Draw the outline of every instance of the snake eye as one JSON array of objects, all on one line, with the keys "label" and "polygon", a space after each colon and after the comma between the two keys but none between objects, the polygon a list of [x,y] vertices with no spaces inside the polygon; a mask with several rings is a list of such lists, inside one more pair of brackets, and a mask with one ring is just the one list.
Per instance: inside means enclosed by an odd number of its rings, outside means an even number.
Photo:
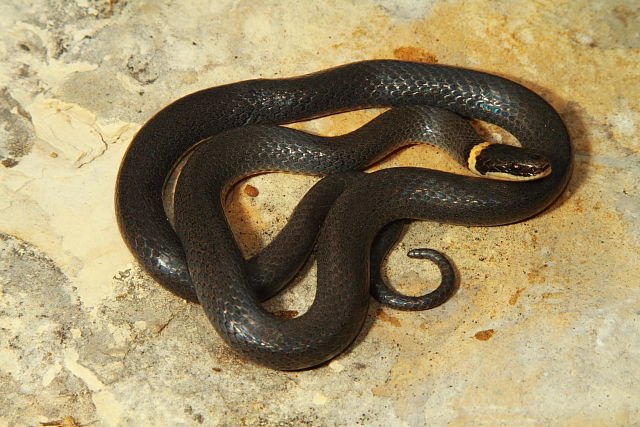
[{"label": "snake eye", "polygon": [[[551,171],[551,166],[549,161],[545,156],[534,150],[499,144],[483,143],[479,150],[472,150],[469,160],[470,167],[475,173],[492,178],[506,180],[518,180],[518,181],[538,179],[548,175]],[[473,159],[470,157],[476,155]]]}]

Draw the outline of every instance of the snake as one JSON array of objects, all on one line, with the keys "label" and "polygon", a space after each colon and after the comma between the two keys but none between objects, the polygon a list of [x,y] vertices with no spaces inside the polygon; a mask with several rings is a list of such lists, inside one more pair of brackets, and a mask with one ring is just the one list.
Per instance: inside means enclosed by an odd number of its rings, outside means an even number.
[{"label": "snake", "polygon": [[[375,236],[387,225],[407,219],[431,221],[468,226],[492,226],[514,223],[536,215],[556,200],[568,183],[572,169],[572,148],[567,130],[555,109],[535,92],[506,78],[465,68],[392,60],[369,60],[344,65],[297,77],[248,80],[205,89],[185,96],[163,108],[140,128],[127,150],[119,169],[115,195],[116,215],[123,239],[144,270],[172,293],[201,305],[220,337],[245,359],[278,370],[306,369],[327,362],[345,350],[360,332],[367,313],[372,262],[370,256]],[[324,216],[315,244],[318,267],[316,297],[307,312],[289,320],[271,314],[262,307],[261,298],[274,292],[273,279],[262,294],[256,291],[245,260],[225,219],[222,196],[241,176],[271,170],[281,170],[326,175],[335,194],[321,211]],[[444,124],[416,125],[428,139],[434,128],[466,136],[444,149],[478,176],[468,176],[421,168],[390,168],[367,174],[360,171],[415,136],[406,117],[421,115],[444,117]],[[318,142],[318,138],[280,125],[361,108],[393,107],[364,129],[376,128],[392,142],[381,144],[353,143],[351,149]],[[461,131],[459,117],[481,120],[500,126],[518,139],[522,149],[489,142]],[[163,209],[162,192],[168,173],[189,149],[194,152],[185,163],[176,186],[173,226]],[[258,265],[258,272],[279,267],[269,262]],[[342,154],[330,157],[325,148]],[[422,250],[416,256],[434,256]],[[401,120],[386,120],[395,114]],[[295,160],[283,160],[291,154]],[[199,151],[210,155],[194,155]]]}]

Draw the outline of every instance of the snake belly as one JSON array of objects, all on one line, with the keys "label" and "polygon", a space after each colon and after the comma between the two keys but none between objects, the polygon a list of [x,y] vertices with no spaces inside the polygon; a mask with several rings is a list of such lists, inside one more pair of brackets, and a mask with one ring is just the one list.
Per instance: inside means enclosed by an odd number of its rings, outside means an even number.
[{"label": "snake belly", "polygon": [[[116,195],[116,209],[121,232],[132,253],[150,275],[171,291],[193,301],[198,299],[221,336],[235,349],[250,360],[278,369],[302,369],[322,363],[340,353],[357,336],[366,315],[368,296],[368,250],[377,231],[387,223],[401,218],[424,219],[464,225],[498,225],[522,220],[543,210],[561,193],[571,174],[571,147],[565,127],[555,110],[534,92],[506,79],[475,71],[438,65],[385,60],[349,64],[309,75],[286,79],[254,80],[206,89],[186,96],[165,107],[143,126],[130,145],[119,171]],[[186,252],[164,213],[161,197],[165,176],[173,165],[191,145],[211,135],[248,124],[282,124],[360,108],[402,106],[406,105],[429,105],[495,124],[512,133],[524,147],[535,149],[550,160],[552,172],[548,177],[533,182],[504,182],[454,175],[436,171],[401,168],[371,173],[346,188],[330,210],[318,243],[318,292],[309,311],[295,319],[278,319],[262,309],[257,297],[252,293],[242,267],[244,262],[227,228],[205,226],[212,216],[196,202],[193,207],[182,206],[176,197],[180,218],[176,227],[185,244]],[[326,310],[337,305],[340,316]],[[326,171],[336,171],[335,165],[326,165]],[[194,237],[193,230],[203,231]]]}]

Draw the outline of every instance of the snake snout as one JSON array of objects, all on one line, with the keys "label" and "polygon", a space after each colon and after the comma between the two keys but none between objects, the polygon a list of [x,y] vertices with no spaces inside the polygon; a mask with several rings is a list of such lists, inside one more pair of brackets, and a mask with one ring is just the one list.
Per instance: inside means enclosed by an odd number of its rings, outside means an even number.
[{"label": "snake snout", "polygon": [[480,175],[496,179],[518,181],[526,181],[538,179],[547,176],[551,171],[551,166],[550,162],[546,157],[536,150],[511,146],[502,144],[487,143],[479,144],[478,149],[472,150],[469,160],[470,169]]}]

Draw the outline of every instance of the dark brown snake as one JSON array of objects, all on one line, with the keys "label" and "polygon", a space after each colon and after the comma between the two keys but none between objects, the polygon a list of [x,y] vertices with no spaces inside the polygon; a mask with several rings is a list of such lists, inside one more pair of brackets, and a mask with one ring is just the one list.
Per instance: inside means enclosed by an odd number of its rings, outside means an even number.
[{"label": "dark brown snake", "polygon": [[[385,60],[354,63],[296,78],[251,80],[203,90],[181,98],[160,111],[141,128],[126,153],[119,172],[116,194],[116,210],[121,232],[130,250],[148,273],[169,290],[192,301],[199,301],[221,337],[240,354],[257,363],[283,370],[303,369],[326,362],[344,350],[359,333],[367,312],[370,274],[370,250],[374,237],[386,224],[408,218],[464,225],[490,226],[517,222],[539,213],[558,197],[570,177],[572,153],[568,133],[555,110],[531,90],[503,78],[470,70],[437,65]],[[332,173],[312,193],[330,192],[329,203],[309,202],[290,231],[309,235],[299,239],[285,233],[268,255],[245,261],[225,219],[222,196],[240,177],[268,170],[283,170],[323,175]],[[478,172],[499,175],[529,174],[529,163],[512,159],[532,155],[535,164],[550,162],[550,175],[528,182],[499,181],[415,168],[393,168],[367,174],[357,172],[400,146],[419,141],[440,145],[459,161],[474,167]],[[295,273],[280,259],[291,258],[297,266],[302,262],[287,243],[311,250],[319,225],[304,231],[300,225],[315,216],[319,223],[326,214],[317,243],[318,282],[315,299],[307,312],[293,319],[278,318],[262,308],[260,300],[274,293]],[[288,129],[268,125],[288,123],[334,113],[369,107],[396,107],[339,143]],[[484,143],[458,117],[446,111],[496,124],[514,135],[525,150]],[[165,178],[179,158],[195,143],[206,139],[186,163],[175,190],[175,231],[164,213],[161,195]],[[357,132],[374,138],[373,142],[360,139]],[[430,301],[431,306],[447,296],[441,295]],[[410,124],[414,115],[420,124]]]}]

